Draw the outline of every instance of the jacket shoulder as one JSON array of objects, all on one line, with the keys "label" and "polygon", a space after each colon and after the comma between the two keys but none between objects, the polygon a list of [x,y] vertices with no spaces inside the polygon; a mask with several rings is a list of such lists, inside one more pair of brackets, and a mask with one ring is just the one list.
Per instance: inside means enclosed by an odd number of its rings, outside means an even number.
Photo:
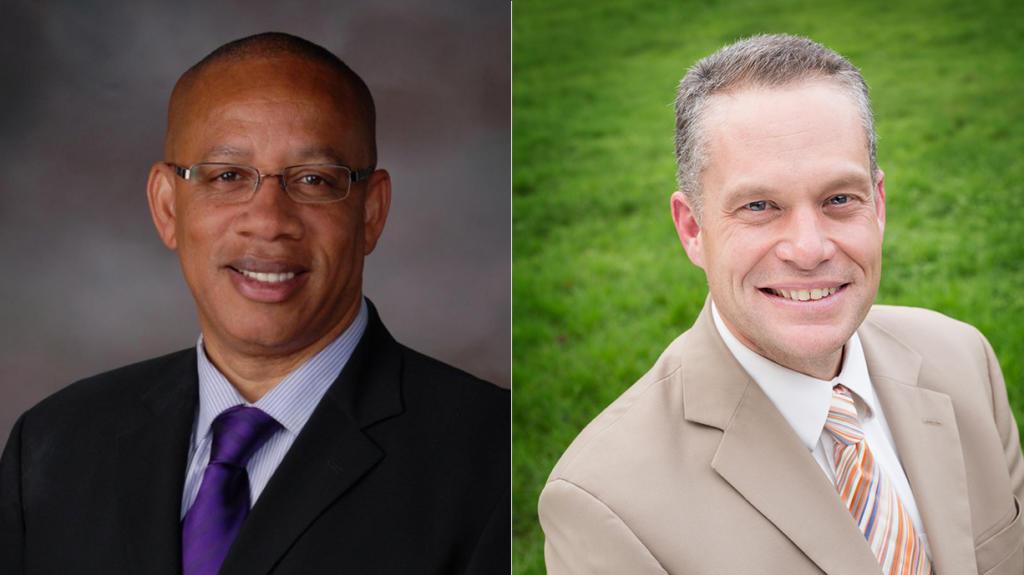
[{"label": "jacket shoulder", "polygon": [[[44,399],[26,413],[26,418],[47,414],[57,415],[77,412],[82,409],[103,410],[117,407],[136,400],[150,390],[162,376],[189,370],[195,371],[195,348],[189,348],[172,353],[131,364],[78,380]],[[97,413],[93,410],[92,417]]]},{"label": "jacket shoulder", "polygon": [[949,395],[962,411],[966,405],[975,405],[977,409],[991,408],[995,396],[1005,396],[1005,384],[995,352],[983,334],[974,326],[933,311],[917,308],[886,306],[875,306],[858,331],[873,378],[897,377],[902,365],[918,361],[916,371],[917,385]]},{"label": "jacket shoulder", "polygon": [[[400,382],[399,394],[403,396],[407,408],[419,406],[436,411],[437,418],[453,412],[458,419],[458,411],[482,412],[488,415],[504,411],[507,420],[510,407],[510,394],[508,390],[501,388],[448,364],[412,349],[395,340],[384,324],[375,306],[368,299],[369,319],[365,333],[350,361],[355,371],[363,377],[374,376],[364,382],[354,382],[356,386],[365,386],[369,380],[394,381]],[[391,389],[391,385],[387,384],[376,390],[363,389],[362,394],[380,394],[384,388]]]},{"label": "jacket shoulder", "polygon": [[438,360],[399,344],[402,357],[401,389],[407,424],[426,436],[436,433],[445,433],[444,444],[461,446],[448,454],[457,458],[471,458],[481,450],[507,451],[510,439],[511,403],[509,391]]},{"label": "jacket shoulder", "polygon": [[979,332],[974,326],[933,310],[914,307],[887,305],[874,305],[869,312],[865,322],[878,325],[895,334],[916,335],[936,332],[951,332],[957,335],[975,334]]},{"label": "jacket shoulder", "polygon": [[880,330],[895,338],[908,347],[915,350],[928,360],[943,362],[943,358],[961,357],[965,353],[976,356],[991,348],[984,336],[976,327],[933,310],[911,307],[883,305],[874,305],[860,329],[862,335],[866,333],[870,337],[874,330]]},{"label": "jacket shoulder", "polygon": [[416,380],[417,384],[428,387],[431,393],[439,396],[443,399],[458,398],[475,403],[481,406],[509,407],[509,391],[448,364],[400,344],[398,344],[402,354],[404,370],[403,377],[408,380]]},{"label": "jacket shoulder", "polygon": [[570,444],[550,473],[549,481],[561,478],[595,477],[603,475],[608,468],[629,466],[635,458],[646,452],[648,446],[636,446],[637,439],[660,434],[655,430],[665,424],[677,423],[683,420],[683,398],[682,373],[687,366],[686,351],[693,336],[692,328],[678,336],[662,353],[650,369],[587,424]]}]

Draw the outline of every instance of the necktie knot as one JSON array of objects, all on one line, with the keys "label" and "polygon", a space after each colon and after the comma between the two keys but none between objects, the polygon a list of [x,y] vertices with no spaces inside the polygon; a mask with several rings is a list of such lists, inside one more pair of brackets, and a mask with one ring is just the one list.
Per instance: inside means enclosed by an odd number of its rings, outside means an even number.
[{"label": "necktie knot", "polygon": [[213,434],[210,463],[221,463],[244,468],[252,456],[279,426],[278,422],[258,408],[239,405],[221,412],[211,424]]},{"label": "necktie knot", "polygon": [[851,392],[842,385],[836,385],[833,389],[832,397],[828,415],[825,425],[825,430],[829,432],[836,441],[843,445],[849,445],[858,443],[863,439],[864,434],[859,422],[856,409]]}]

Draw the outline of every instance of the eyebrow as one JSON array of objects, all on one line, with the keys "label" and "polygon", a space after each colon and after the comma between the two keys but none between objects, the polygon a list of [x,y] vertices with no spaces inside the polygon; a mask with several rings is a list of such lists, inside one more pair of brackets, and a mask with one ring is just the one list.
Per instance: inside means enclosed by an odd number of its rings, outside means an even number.
[{"label": "eyebrow", "polygon": [[[759,182],[749,185],[746,181],[726,191],[724,198],[727,204],[741,203],[747,200],[753,200],[768,195],[772,195],[775,191],[773,187],[765,185]],[[819,194],[826,194],[843,188],[859,188],[863,187],[870,191],[871,187],[871,180],[858,173],[843,173],[827,181],[824,185],[816,187]]]},{"label": "eyebrow", "polygon": [[204,160],[217,159],[243,159],[247,158],[251,155],[247,150],[227,144],[218,144],[209,149],[203,156]]},{"label": "eyebrow", "polygon": [[866,178],[860,173],[844,174],[830,180],[821,188],[822,192],[830,192],[838,189],[849,188],[857,188],[863,186],[870,190],[872,185],[872,181],[870,175]]},{"label": "eyebrow", "polygon": [[343,164],[342,156],[335,148],[325,145],[320,146],[314,146],[302,148],[292,157],[294,157],[304,162],[308,162],[313,160],[324,161],[331,163]]}]

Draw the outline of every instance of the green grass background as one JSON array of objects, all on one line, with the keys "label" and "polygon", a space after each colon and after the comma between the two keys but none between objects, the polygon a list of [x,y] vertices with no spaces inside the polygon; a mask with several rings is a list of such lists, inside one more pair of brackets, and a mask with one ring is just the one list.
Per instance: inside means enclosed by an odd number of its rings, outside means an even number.
[{"label": "green grass background", "polygon": [[649,368],[668,342],[691,325],[707,294],[703,273],[689,263],[676,237],[669,214],[669,196],[675,188],[672,143],[674,89],[690,64],[728,42],[759,32],[787,32],[809,36],[842,53],[861,69],[871,89],[879,136],[879,163],[886,173],[887,219],[880,302],[932,308],[975,325],[986,334],[999,356],[1018,422],[1024,423],[1024,242],[1024,173],[1021,94],[1024,89],[1024,2],[866,1],[835,3],[816,1],[637,1],[629,2],[513,0],[513,243],[514,573],[543,573],[543,536],[536,519],[537,496],[556,459],[583,426]]}]

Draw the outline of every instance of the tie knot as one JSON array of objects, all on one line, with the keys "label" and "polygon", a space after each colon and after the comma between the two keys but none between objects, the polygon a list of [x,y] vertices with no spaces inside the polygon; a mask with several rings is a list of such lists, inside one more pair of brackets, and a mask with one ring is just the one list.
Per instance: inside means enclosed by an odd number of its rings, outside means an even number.
[{"label": "tie knot", "polygon": [[833,390],[829,413],[824,427],[836,440],[844,445],[857,443],[863,439],[864,433],[860,426],[855,405],[850,391],[842,385],[836,385]]},{"label": "tie knot", "polygon": [[269,415],[258,408],[239,405],[221,412],[211,424],[213,435],[210,462],[225,463],[243,468],[251,457],[279,426],[278,422]]}]

